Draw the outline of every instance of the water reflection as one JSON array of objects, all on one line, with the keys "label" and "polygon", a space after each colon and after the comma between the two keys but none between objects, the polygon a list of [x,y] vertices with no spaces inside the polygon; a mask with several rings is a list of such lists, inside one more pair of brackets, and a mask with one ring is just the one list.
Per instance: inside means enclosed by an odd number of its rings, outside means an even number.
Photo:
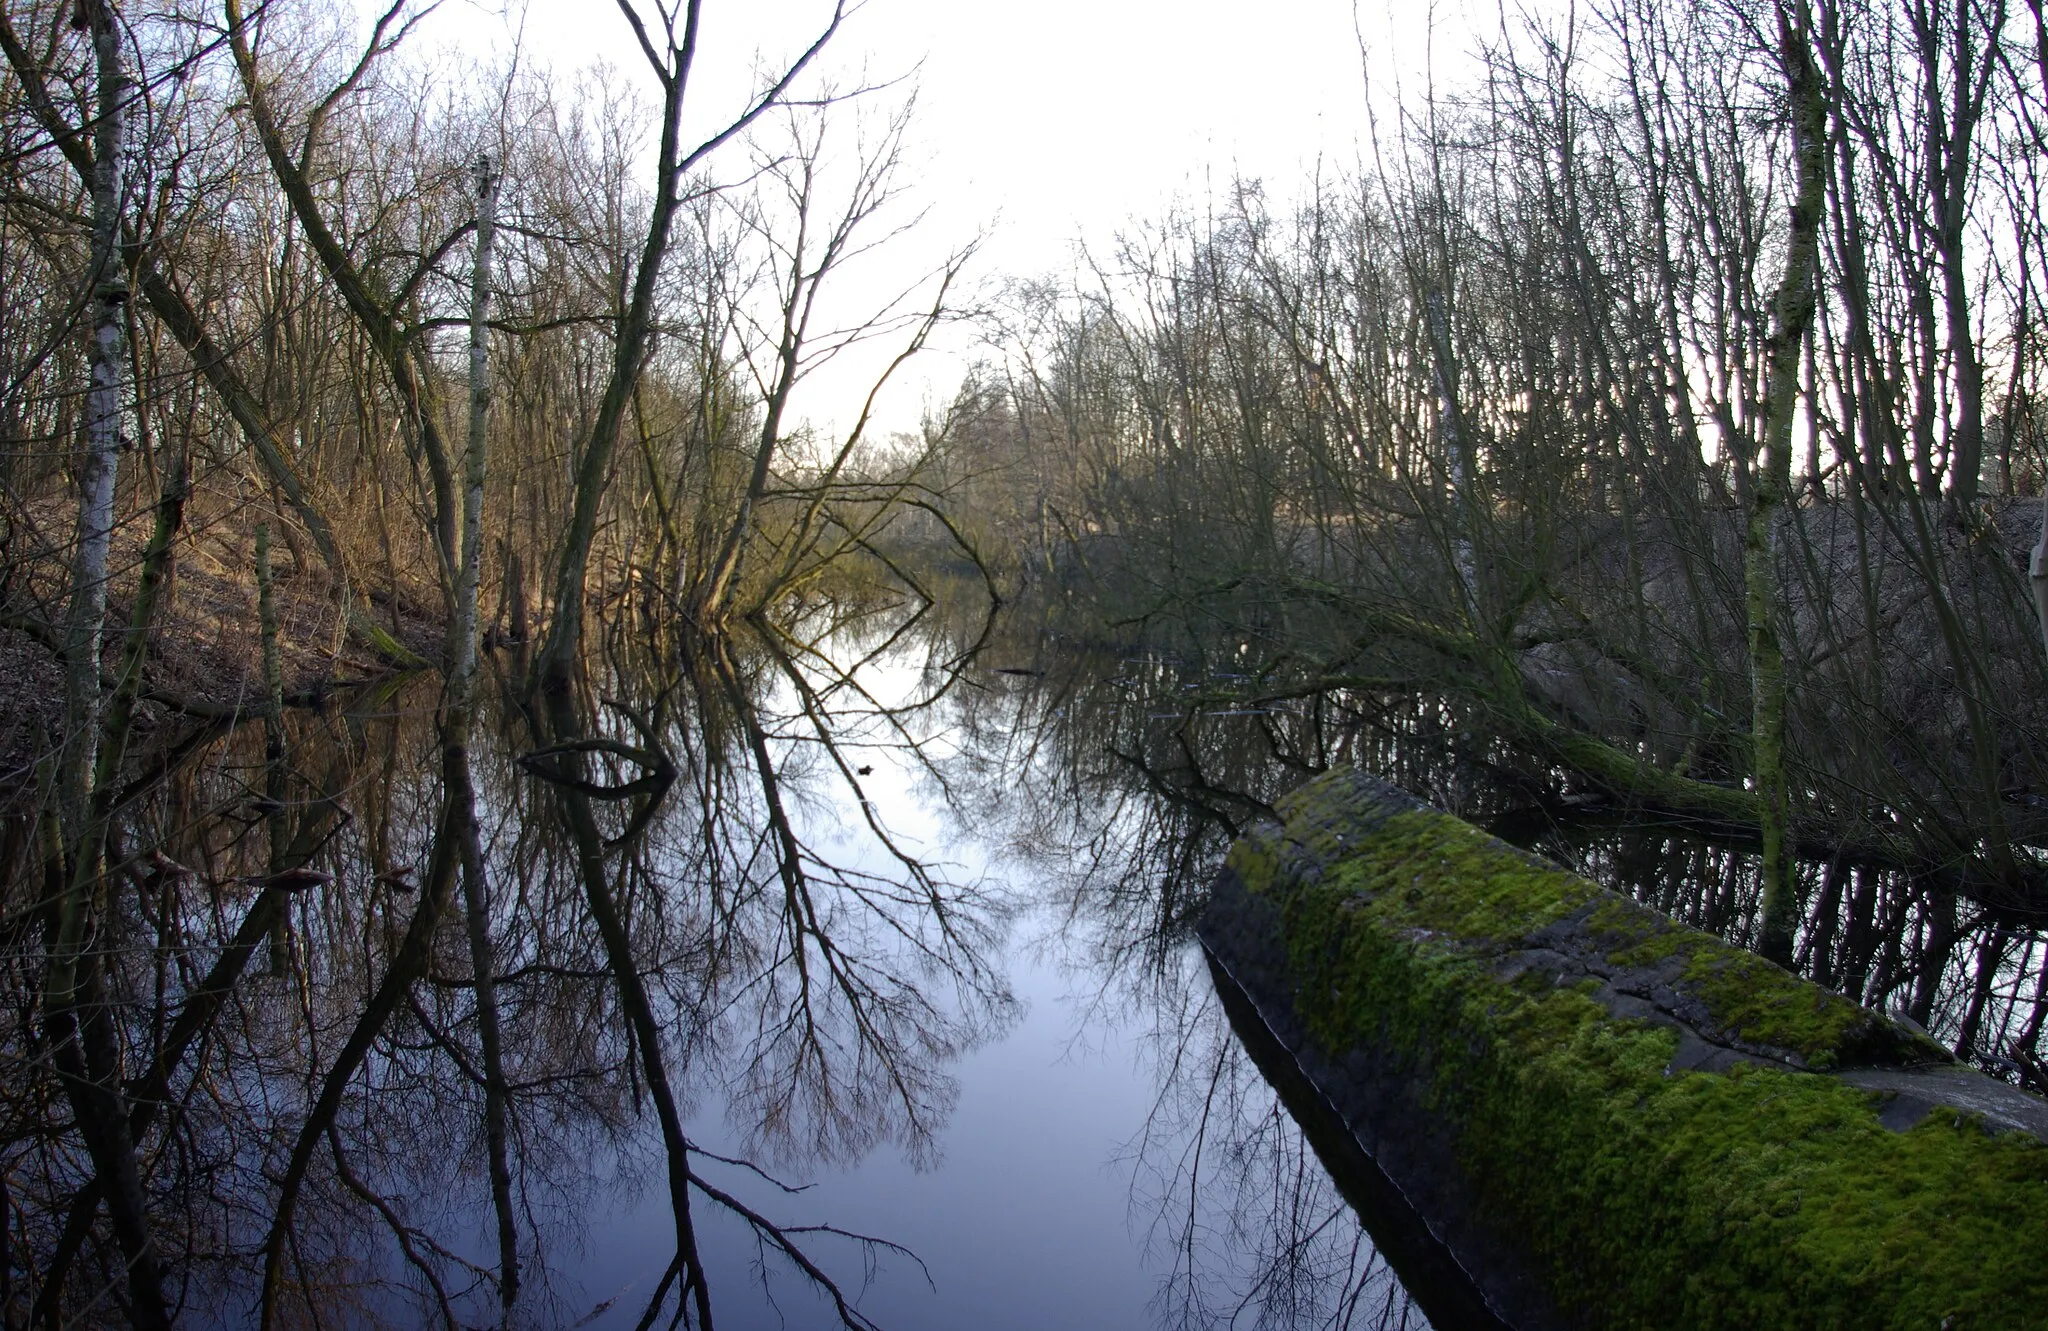
[{"label": "water reflection", "polygon": [[962,700],[952,732],[973,768],[1006,789],[974,805],[988,811],[974,831],[1034,861],[1058,924],[1054,936],[1075,977],[1084,1030],[1116,1024],[1118,1013],[1143,1012],[1142,1045],[1157,1088],[1142,1124],[1120,1153],[1131,1179],[1131,1216],[1155,1269],[1158,1286],[1149,1306],[1157,1325],[1181,1328],[1421,1328],[1429,1325],[1242,1040],[1191,937],[1210,877],[1243,820],[1269,812],[1268,800],[1301,778],[1299,768],[1273,761],[1256,732],[1227,733],[1179,723],[1190,671],[1172,657],[1051,637],[1007,644],[1008,658],[1032,660]]},{"label": "water reflection", "polygon": [[[48,839],[33,824],[6,827],[7,1083],[0,1097],[4,1324],[725,1325],[1042,1325],[1094,1314],[1106,1325],[1321,1327],[1462,1325],[1405,1220],[1327,1169],[1212,984],[1190,930],[1227,841],[1301,779],[1355,760],[1690,921],[1743,940],[1756,915],[1755,864],[1742,844],[1589,805],[1561,779],[1490,743],[1474,719],[1413,695],[1290,686],[1286,664],[1237,641],[1163,649],[1062,631],[1041,621],[820,598],[717,640],[610,624],[572,690],[535,689],[519,656],[500,656],[472,724],[428,680],[394,684],[261,724],[193,733],[153,756],[114,818],[73,1036],[44,1013]],[[2045,947],[2038,923],[1895,867],[1846,861],[1805,865],[1801,964],[1822,981],[1908,1013],[1991,1069],[2024,1078],[2041,1030]]]},{"label": "water reflection", "polygon": [[1146,1218],[1148,1246],[1160,1260],[1161,1286],[1155,1305],[1161,1324],[1176,1327],[1417,1328],[1429,1325],[1363,1226],[1353,1202],[1338,1187],[1232,1024],[1206,971],[1190,964],[1158,1006],[1163,1079],[1155,1110],[1130,1148],[1134,1209]]},{"label": "water reflection", "polygon": [[[1013,1148],[962,1161],[947,1138],[964,1072],[1021,1017],[1013,977],[1054,975],[1081,998],[1067,1032],[1084,1045],[1115,1036],[1142,1056],[1079,1081],[1073,1100],[1129,1101],[1130,1121],[1085,1151],[1089,1170],[1120,1159],[1117,1215],[1097,1219],[1141,1238],[1129,1263],[1161,1325],[1419,1325],[1407,1302],[1217,1010],[1185,931],[1222,841],[1256,802],[1186,800],[1155,775],[1139,679],[1162,663],[1045,647],[1029,624],[992,637],[985,619],[819,601],[742,634],[676,644],[615,626],[576,690],[551,697],[530,687],[524,660],[501,656],[472,723],[428,680],[405,682],[170,747],[116,817],[89,944],[100,1058],[67,1086],[36,1008],[43,954],[36,828],[8,828],[9,1085],[1,1121],[7,1243],[0,1311],[6,1324],[750,1325],[778,1305],[804,1324],[873,1325],[868,1308],[911,1309],[888,1325],[934,1325],[884,1286],[953,1280],[920,1265],[891,1228],[840,1223],[862,1207],[800,1185],[901,1167],[1001,1180],[1033,1166]],[[127,1127],[127,1144],[88,1141],[76,1104],[99,1103]],[[965,1224],[988,1196],[950,1198]],[[1056,1286],[1057,1270],[1006,1278]]]},{"label": "water reflection", "polygon": [[[1124,690],[1126,727],[1115,749],[1160,795],[1229,830],[1268,812],[1278,793],[1338,762],[1355,762],[1442,806],[1701,928],[1749,947],[1760,916],[1760,881],[1754,845],[1735,828],[1701,826],[1611,805],[1491,734],[1483,714],[1411,692],[1330,686],[1309,663],[1296,663],[1276,647],[1229,638],[1211,643],[1184,625],[1171,652],[1156,653],[1112,682]],[[1794,870],[1801,920],[1795,957],[1802,974],[1867,1004],[1916,1022],[1985,1071],[2048,1094],[2039,1042],[2048,1005],[2048,920],[2039,904],[1933,863],[1904,865],[1850,846],[1829,859],[1800,860]]]}]

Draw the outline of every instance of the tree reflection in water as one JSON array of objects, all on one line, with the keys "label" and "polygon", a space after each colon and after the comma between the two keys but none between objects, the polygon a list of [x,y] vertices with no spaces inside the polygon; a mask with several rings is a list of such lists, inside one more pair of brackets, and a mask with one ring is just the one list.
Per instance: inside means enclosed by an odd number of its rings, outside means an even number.
[{"label": "tree reflection in water", "polygon": [[[627,618],[607,624],[569,690],[528,690],[523,659],[505,655],[473,727],[427,683],[399,684],[263,724],[196,733],[151,756],[116,813],[80,970],[76,1052],[60,1063],[42,1010],[50,861],[42,828],[6,826],[6,1084],[0,1095],[4,1323],[520,1324],[699,1325],[806,1287],[819,1315],[855,1327],[873,1275],[917,1280],[916,1255],[840,1227],[818,1194],[781,1191],[885,1150],[921,1167],[940,1157],[962,1055],[1004,1034],[1018,1014],[1009,978],[1028,955],[1055,957],[1077,997],[1074,1040],[1137,1031],[1150,1109],[1116,1154],[1161,1326],[1414,1327],[1424,1320],[1231,1028],[1190,937],[1209,876],[1231,837],[1298,781],[1339,761],[1361,761],[1695,923],[1742,939],[1756,917],[1750,852],[1609,812],[1590,819],[1441,702],[1336,689],[1290,695],[1286,667],[1242,650],[1095,648],[1039,624],[819,599],[716,638],[685,638]],[[2001,1051],[2035,1048],[2042,1012],[2038,928],[1869,865],[1803,866],[1810,909],[1800,960],[1817,979],[1912,1013],[1996,1072]],[[593,1236],[649,1210],[669,1217],[640,1278],[586,1289]],[[708,1150],[689,1131],[722,1114],[732,1129]],[[734,1229],[750,1237],[756,1270],[731,1255]]]},{"label": "tree reflection in water", "polygon": [[[1357,763],[1431,801],[1698,927],[1750,947],[1757,936],[1761,897],[1756,845],[1738,829],[1699,826],[1614,804],[1573,786],[1570,773],[1543,765],[1491,731],[1485,713],[1430,695],[1328,683],[1328,671],[1271,643],[1217,636],[1163,614],[1147,627],[1173,647],[1123,657],[1114,672],[1095,670],[1076,702],[1094,708],[1087,725],[1106,740],[1102,761],[1119,763],[1157,799],[1227,832],[1268,814],[1280,793],[1339,762]],[[2048,938],[2040,905],[1972,891],[1955,877],[1870,858],[1797,861],[1790,870],[1802,920],[1795,942],[1796,970],[1861,1002],[1912,1019],[1983,1071],[2048,1092],[2040,1043],[2048,1017]],[[1201,852],[1214,864],[1219,842]]]},{"label": "tree reflection in water", "polygon": [[1195,952],[1181,951],[1179,973],[1154,996],[1160,1017],[1157,1033],[1163,1078],[1153,1114],[1129,1149],[1134,1211],[1147,1221],[1147,1242],[1163,1272],[1156,1304],[1162,1324],[1179,1328],[1419,1328],[1427,1323],[1232,1028]]},{"label": "tree reflection in water", "polygon": [[973,833],[1033,862],[1056,926],[1056,950],[1071,968],[1080,997],[1080,1030],[1113,1027],[1133,1011],[1156,1091],[1143,1126],[1124,1146],[1118,1163],[1130,1176],[1130,1216],[1159,1284],[1152,1308],[1158,1325],[1176,1328],[1424,1328],[1424,1318],[1230,1025],[1191,931],[1229,839],[1300,775],[1298,766],[1277,762],[1259,727],[1203,728],[1178,724],[1188,672],[1180,662],[1151,654],[1093,653],[1058,649],[1051,671],[959,696],[958,718],[948,731],[961,746],[962,765],[988,786],[987,797],[965,802],[990,814]]},{"label": "tree reflection in water", "polygon": [[[121,1071],[108,1079],[130,1127],[147,1195],[114,1222],[142,1220],[163,1267],[163,1313],[199,1322],[415,1321],[409,1300],[447,1326],[510,1316],[535,1325],[569,1323],[589,1310],[555,1272],[576,1244],[573,1218],[618,1202],[598,1192],[636,1174],[644,1118],[656,1119],[676,1233],[675,1259],[638,1320],[711,1323],[710,1276],[695,1257],[695,1210],[726,1209],[825,1294],[847,1326],[867,1324],[835,1276],[891,1246],[822,1221],[780,1226],[739,1199],[730,1181],[759,1167],[698,1152],[682,1130],[692,1101],[728,1100],[757,1162],[792,1166],[850,1159],[885,1143],[925,1160],[954,1097],[949,1062],[1006,1026],[1013,1006],[994,956],[1006,926],[1002,901],[907,852],[874,813],[847,745],[891,741],[913,761],[912,728],[952,681],[935,661],[924,692],[883,700],[800,632],[765,630],[627,657],[622,633],[570,697],[488,711],[470,738],[423,687],[385,689],[324,713],[286,717],[282,763],[267,762],[253,726],[189,747],[120,820],[127,856],[103,885],[92,956]],[[15,1021],[5,1106],[8,1324],[153,1318],[131,1290],[95,1163],[66,1114],[33,1011],[41,944],[33,900],[16,890],[6,920]],[[872,622],[827,626],[859,659],[883,644]],[[16,828],[9,847],[19,886],[35,844]],[[478,1217],[496,1213],[499,1244],[479,1243]],[[838,808],[862,810],[859,828],[834,826]]]}]

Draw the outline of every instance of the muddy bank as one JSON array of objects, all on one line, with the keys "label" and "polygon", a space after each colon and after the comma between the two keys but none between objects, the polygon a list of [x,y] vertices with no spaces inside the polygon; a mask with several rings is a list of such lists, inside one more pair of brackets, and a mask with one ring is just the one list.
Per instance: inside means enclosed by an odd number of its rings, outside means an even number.
[{"label": "muddy bank", "polygon": [[1315,1092],[1339,1146],[1366,1156],[1494,1316],[1513,1326],[2003,1327],[2048,1325],[2048,1102],[1954,1065],[1940,1046],[1739,950],[1508,846],[1367,776],[1339,771],[1283,802],[1283,820],[1234,846],[1201,929],[1204,942]]}]

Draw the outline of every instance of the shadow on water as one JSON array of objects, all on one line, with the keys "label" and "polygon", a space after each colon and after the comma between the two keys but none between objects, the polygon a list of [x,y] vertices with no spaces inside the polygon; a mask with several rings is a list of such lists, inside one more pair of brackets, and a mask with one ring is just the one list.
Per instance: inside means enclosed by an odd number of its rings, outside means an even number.
[{"label": "shadow on water", "polygon": [[1220,1003],[1242,1045],[1292,1115],[1345,1199],[1351,1204],[1437,1331],[1507,1331],[1507,1325],[1489,1306],[1473,1280],[1445,1246],[1433,1240],[1428,1221],[1343,1126],[1343,1118],[1295,1063],[1293,1057],[1260,1017],[1255,1006],[1231,976],[1211,957],[1211,978]]},{"label": "shadow on water", "polygon": [[[611,626],[574,693],[542,702],[522,687],[523,659],[497,657],[498,688],[461,745],[431,681],[401,682],[283,718],[180,737],[162,747],[118,811],[88,951],[104,1048],[92,1101],[49,1058],[42,1001],[47,892],[37,828],[6,828],[7,1087],[0,1095],[1,1322],[10,1327],[144,1322],[127,1253],[144,1225],[170,1315],[193,1325],[884,1326],[1456,1327],[1485,1324],[1399,1202],[1292,1113],[1306,1094],[1211,979],[1190,931],[1225,845],[1290,787],[1338,762],[1360,762],[1689,920],[1743,939],[1757,911],[1748,850],[1584,806],[1554,773],[1520,768],[1431,700],[1327,690],[1274,698],[1274,671],[1231,643],[1213,657],[1061,636],[1033,620],[818,599],[716,640]],[[1985,1065],[2018,1077],[2041,1029],[2041,933],[1931,885],[1865,865],[1807,865],[1802,964],[1819,979],[1910,1013]],[[75,1105],[107,1102],[124,1114],[140,1190],[107,1187],[107,1142],[90,1141]]]}]

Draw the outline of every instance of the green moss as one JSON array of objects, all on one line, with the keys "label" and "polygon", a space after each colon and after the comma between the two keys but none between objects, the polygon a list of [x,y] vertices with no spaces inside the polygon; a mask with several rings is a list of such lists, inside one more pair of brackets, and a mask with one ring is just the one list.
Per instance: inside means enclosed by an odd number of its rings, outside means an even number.
[{"label": "green moss", "polygon": [[1703,937],[1689,930],[1673,928],[1670,918],[1619,897],[1611,895],[1596,905],[1587,922],[1589,934],[1598,939],[1610,963],[1616,966],[1649,969],[1673,957],[1690,957]]},{"label": "green moss", "polygon": [[1930,1040],[1902,1030],[1840,996],[1806,982],[1755,955],[1706,938],[1705,944],[1691,949],[1684,983],[1703,1000],[1718,1030],[1731,1039],[1795,1052],[1816,1069],[1877,1064],[1903,1064],[1952,1061],[1947,1052]]},{"label": "green moss", "polygon": [[1415,810],[1389,816],[1369,833],[1370,855],[1357,854],[1362,837],[1329,870],[1330,885],[1342,891],[1371,898],[1379,914],[1401,927],[1444,932],[1471,943],[1492,943],[1519,937],[1569,916],[1602,895],[1597,885],[1519,853],[1456,818]]},{"label": "green moss", "polygon": [[1232,846],[1226,855],[1226,867],[1236,874],[1247,890],[1255,894],[1265,893],[1273,885],[1279,862],[1278,856],[1265,838],[1240,838]]},{"label": "green moss", "polygon": [[1446,814],[1374,811],[1347,794],[1313,788],[1291,805],[1286,836],[1241,842],[1230,861],[1248,887],[1280,906],[1298,1016],[1334,1056],[1363,1043],[1408,1068],[1432,1114],[1453,1131],[1461,1166],[1504,1232],[1522,1237],[1558,1299],[1602,1326],[1959,1328],[2048,1324],[2048,1147],[2024,1133],[1993,1137],[1968,1118],[1939,1113],[1904,1135],[1879,1124],[1876,1097],[1827,1076],[1747,1065],[1725,1073],[1669,1072],[1679,1035],[1669,1026],[1617,1018],[1601,1000],[1598,979],[1499,964],[1516,949],[1553,943],[1560,923],[1621,967],[1655,968],[1707,1011],[1722,1034],[1797,1054],[1813,1065],[1922,1058],[1934,1048],[1771,965],[1511,849]]}]

